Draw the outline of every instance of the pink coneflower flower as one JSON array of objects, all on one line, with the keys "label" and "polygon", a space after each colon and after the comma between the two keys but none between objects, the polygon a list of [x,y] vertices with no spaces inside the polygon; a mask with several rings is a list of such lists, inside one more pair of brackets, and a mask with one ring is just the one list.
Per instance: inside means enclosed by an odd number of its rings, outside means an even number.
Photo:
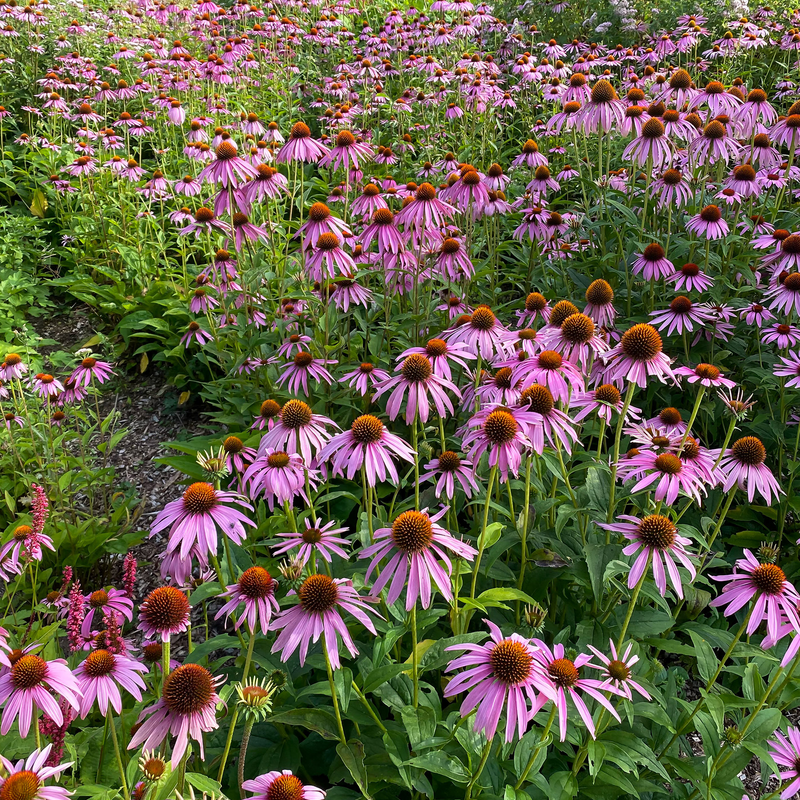
[{"label": "pink coneflower flower", "polygon": [[773,374],[779,377],[786,377],[790,379],[785,384],[785,388],[796,388],[800,387],[800,354],[796,353],[790,353],[786,356],[781,356],[780,360],[782,363],[775,366]]},{"label": "pink coneflower flower", "polygon": [[296,399],[288,401],[280,410],[278,422],[262,437],[258,450],[260,456],[270,449],[283,450],[290,454],[299,453],[307,465],[311,465],[315,454],[323,448],[331,438],[325,427],[330,426],[338,429],[338,425],[327,417],[313,412],[308,404]]},{"label": "pink coneflower flower", "polygon": [[781,781],[791,781],[782,790],[780,796],[781,800],[788,800],[796,796],[797,792],[800,788],[800,730],[790,725],[787,730],[788,741],[777,729],[774,734],[774,740],[769,741],[770,754],[778,766],[784,768],[778,773]]},{"label": "pink coneflower flower", "polygon": [[260,453],[257,459],[244,473],[243,480],[248,486],[248,492],[252,498],[257,498],[262,492],[271,511],[277,502],[281,506],[292,501],[297,494],[305,498],[305,489],[306,473],[308,472],[309,482],[315,480],[317,474],[307,469],[302,459],[297,453],[289,454],[283,451],[267,449]]},{"label": "pink coneflower flower", "polygon": [[691,263],[685,263],[677,272],[666,279],[666,283],[675,283],[675,291],[690,291],[694,290],[704,292],[713,286],[713,280],[704,273],[697,264]]},{"label": "pink coneflower flower", "polygon": [[664,500],[671,506],[681,493],[695,500],[698,504],[702,502],[702,495],[707,491],[702,478],[690,464],[685,463],[675,454],[668,452],[659,453],[655,451],[644,450],[619,464],[618,475],[624,482],[637,481],[631,489],[631,494],[650,488],[655,484],[654,497],[656,502]]},{"label": "pink coneflower flower", "polygon": [[594,84],[591,91],[591,99],[580,108],[576,115],[576,126],[585,134],[591,134],[598,130],[606,134],[615,125],[621,125],[624,118],[625,106],[618,96],[610,82],[605,79],[599,79]]},{"label": "pink coneflower flower", "polygon": [[201,346],[213,340],[213,336],[201,328],[199,322],[191,321],[187,327],[187,329],[180,341],[187,349],[191,342],[194,341]]},{"label": "pink coneflower flower", "polygon": [[534,384],[521,391],[518,407],[525,412],[531,412],[520,417],[523,428],[530,441],[533,451],[541,455],[544,449],[545,439],[555,449],[562,447],[570,454],[572,446],[578,439],[573,422],[565,413],[555,408],[555,402],[552,394],[545,386]]},{"label": "pink coneflower flower", "polygon": [[149,593],[139,608],[139,627],[147,638],[158,636],[165,642],[169,640],[172,635],[185,631],[189,623],[190,605],[185,593],[176,587],[172,586],[163,586],[155,589]]},{"label": "pink coneflower flower", "polygon": [[662,121],[656,117],[652,117],[642,125],[641,134],[631,141],[623,152],[623,159],[629,159],[638,166],[650,165],[656,169],[660,169],[664,163],[669,163],[672,159],[672,149],[670,141],[665,135],[665,130]]},{"label": "pink coneflower flower", "polygon": [[760,440],[753,436],[745,436],[734,442],[730,449],[726,451],[721,460],[719,466],[724,475],[723,491],[728,492],[735,486],[742,490],[746,490],[749,503],[753,501],[756,491],[765,499],[767,505],[771,505],[773,497],[777,498],[783,491],[768,467],[764,463],[766,459],[766,449]]},{"label": "pink coneflower flower", "polygon": [[[540,152],[537,144],[532,140],[528,140],[523,144],[522,152],[513,159],[511,167],[519,167],[523,166],[533,170],[540,166],[548,164],[548,159]],[[502,191],[506,186],[498,186]]]},{"label": "pink coneflower flower", "polygon": [[481,305],[476,308],[464,324],[453,327],[444,332],[441,337],[449,344],[463,343],[469,352],[488,361],[492,360],[497,354],[508,354],[508,332],[488,306]]},{"label": "pink coneflower flower", "polygon": [[319,167],[331,167],[335,169],[342,168],[347,171],[352,167],[359,168],[361,163],[370,161],[374,156],[374,150],[365,142],[360,142],[349,130],[342,130],[336,135],[335,146],[319,160]]},{"label": "pink coneflower flower", "polygon": [[384,370],[377,368],[374,364],[367,362],[363,362],[357,369],[347,373],[342,376],[341,381],[347,381],[349,386],[357,391],[363,396],[365,396],[378,385],[390,378],[389,373]]},{"label": "pink coneflower flower", "polygon": [[120,654],[115,654],[103,649],[92,650],[75,671],[78,688],[82,696],[80,703],[80,715],[83,719],[91,712],[96,701],[98,709],[104,716],[108,714],[110,705],[119,715],[122,711],[122,697],[120,691],[121,686],[139,702],[142,698],[141,690],[146,690],[146,686],[140,674],[148,671],[147,666]]},{"label": "pink coneflower flower", "polygon": [[76,680],[64,659],[55,659],[48,661],[28,651],[19,656],[15,650],[8,654],[0,650],[0,663],[7,668],[0,675],[0,702],[5,704],[0,725],[0,733],[5,737],[18,717],[19,734],[24,739],[28,734],[36,707],[40,709],[59,725],[63,723],[62,711],[54,695],[59,696],[77,712],[79,708],[80,691]]},{"label": "pink coneflower flower", "polygon": [[[14,763],[0,755],[0,760],[7,776],[0,779],[0,793],[4,798],[26,800],[67,800],[72,792],[65,787],[57,785],[45,786],[45,781],[57,776],[73,764],[71,763],[59,764],[60,757],[53,751],[57,744],[53,743],[40,750],[35,748],[29,756]],[[65,723],[55,723],[60,728]],[[50,758],[52,752],[55,758]]]},{"label": "pink coneflower flower", "polygon": [[800,596],[795,588],[786,578],[782,569],[773,563],[760,564],[750,550],[744,549],[744,558],[736,560],[736,571],[730,574],[711,576],[713,580],[726,581],[721,594],[709,603],[713,607],[725,607],[724,616],[731,616],[751,601],[755,601],[746,630],[748,636],[754,634],[762,622],[766,620],[768,635],[771,640],[776,640],[781,619],[781,611],[796,632],[800,632],[800,621],[797,614]]},{"label": "pink coneflower flower", "polygon": [[319,453],[317,459],[320,464],[332,458],[333,475],[344,474],[350,480],[363,468],[369,486],[374,486],[378,480],[383,481],[389,476],[395,483],[399,483],[399,477],[392,456],[413,463],[415,454],[406,442],[396,435],[389,432],[378,418],[372,415],[366,414],[356,418],[348,431],[335,435]]},{"label": "pink coneflower flower", "polygon": [[297,122],[292,128],[288,140],[281,148],[275,160],[276,164],[285,163],[296,161],[314,163],[323,158],[328,152],[327,148],[311,138],[311,131],[305,123]]},{"label": "pink coneflower flower", "polygon": [[616,694],[620,693],[606,681],[581,678],[579,670],[591,661],[592,655],[580,654],[574,661],[565,657],[563,644],[555,644],[552,649],[544,642],[538,639],[532,639],[533,643],[536,647],[533,657],[539,664],[545,675],[544,680],[537,681],[536,685],[541,693],[532,710],[533,715],[549,700],[553,701],[558,711],[560,738],[562,742],[566,738],[568,714],[567,699],[571,700],[592,737],[596,737],[592,716],[584,701],[578,693],[578,689],[587,694],[609,711],[615,719],[620,720],[617,712],[600,690],[604,690]]},{"label": "pink coneflower flower", "polygon": [[6,354],[0,366],[0,378],[4,381],[10,381],[14,379],[20,380],[28,371],[28,366],[23,362],[21,357],[16,353],[11,352]]},{"label": "pink coneflower flower", "polygon": [[532,292],[527,295],[525,303],[525,309],[522,311],[517,311],[518,324],[524,324],[531,325],[540,317],[545,322],[549,321],[551,310],[548,300],[538,292]]},{"label": "pink coneflower flower", "polygon": [[736,383],[724,377],[720,370],[716,367],[710,364],[704,363],[700,363],[694,369],[686,366],[677,367],[674,371],[675,375],[685,378],[691,384],[699,382],[702,386],[709,387],[725,387],[731,389],[735,387]]},{"label": "pink coneflower flower", "polygon": [[299,604],[280,613],[271,628],[281,631],[272,647],[272,653],[280,653],[281,660],[285,662],[299,647],[299,659],[302,666],[305,662],[309,645],[324,636],[325,651],[333,669],[340,669],[339,646],[340,641],[353,658],[357,655],[358,651],[340,613],[340,609],[346,611],[356,618],[371,634],[377,635],[372,621],[366,611],[379,616],[356,591],[349,579],[333,579],[323,574],[315,574],[306,578],[296,593],[299,599]]},{"label": "pink coneflower flower", "polygon": [[143,745],[145,750],[152,750],[159,747],[169,735],[175,736],[171,756],[173,768],[177,767],[185,752],[191,739],[197,742],[200,756],[204,757],[203,738],[202,734],[217,729],[216,707],[220,700],[216,690],[221,678],[214,678],[209,671],[200,665],[190,663],[178,667],[167,675],[161,696],[155,704],[143,710],[138,719],[140,725],[128,745],[128,749],[135,749]]},{"label": "pink coneflower flower", "polygon": [[260,404],[259,412],[251,426],[251,430],[257,428],[261,431],[266,426],[269,432],[273,429],[276,419],[281,411],[281,405],[272,399],[267,399]]},{"label": "pink coneflower flower", "polygon": [[276,534],[285,540],[279,546],[271,548],[273,555],[281,555],[296,547],[300,549],[295,557],[304,565],[311,559],[313,555],[318,554],[330,564],[334,553],[347,561],[349,555],[341,547],[350,545],[349,541],[336,535],[347,532],[347,528],[334,528],[335,522],[330,522],[324,525],[320,519],[311,520],[307,518],[305,522],[305,529],[297,533],[291,532]]},{"label": "pink coneflower flower", "polygon": [[428,341],[424,347],[413,347],[403,351],[397,360],[404,360],[411,355],[419,354],[425,356],[431,364],[433,374],[448,381],[452,381],[452,373],[450,361],[458,365],[463,369],[468,369],[467,360],[473,360],[477,357],[468,350],[466,344],[459,342],[447,342],[442,339],[435,338]]},{"label": "pink coneflower flower", "polygon": [[227,469],[231,472],[242,472],[246,467],[250,465],[257,455],[255,448],[246,446],[238,436],[230,435],[223,440],[222,447],[225,458],[225,462]]},{"label": "pink coneflower flower", "polygon": [[775,318],[773,314],[761,304],[755,303],[741,310],[739,315],[741,320],[743,318],[748,325],[754,325],[759,328],[771,320]]},{"label": "pink coneflower flower", "polygon": [[342,248],[339,236],[332,232],[326,232],[319,236],[316,247],[306,259],[305,268],[311,278],[320,282],[327,278],[334,278],[337,272],[347,277],[353,276],[357,269],[354,260]]},{"label": "pink coneflower flower", "polygon": [[672,262],[667,259],[663,247],[657,243],[651,243],[645,247],[642,253],[638,254],[632,265],[633,274],[637,275],[641,274],[645,280],[656,280],[669,277],[675,269]]},{"label": "pink coneflower flower", "polygon": [[765,329],[762,335],[762,341],[766,344],[776,343],[779,349],[785,349],[791,346],[796,346],[800,341],[800,329],[795,326],[779,323],[771,326]]},{"label": "pink coneflower flower", "polygon": [[632,668],[639,660],[639,655],[630,655],[634,643],[629,643],[623,655],[618,655],[616,647],[613,641],[609,639],[609,644],[611,652],[611,659],[591,645],[587,646],[602,663],[602,665],[587,663],[586,666],[601,671],[605,683],[614,687],[617,693],[633,702],[632,688],[647,699],[651,699],[649,693],[637,682],[631,678]]},{"label": "pink coneflower flower", "polygon": [[777,284],[768,290],[765,295],[767,299],[771,301],[769,305],[770,310],[789,315],[793,310],[795,314],[800,314],[800,273],[793,272],[787,275],[781,275],[778,279]]},{"label": "pink coneflower flower", "polygon": [[35,392],[43,399],[53,397],[64,391],[63,384],[52,375],[45,373],[39,373],[31,378],[31,385]]},{"label": "pink coneflower flower", "polygon": [[404,250],[404,237],[397,229],[395,225],[395,215],[387,208],[378,208],[372,214],[372,222],[366,226],[360,237],[360,242],[365,251],[373,241],[377,241],[378,252],[382,254],[386,253],[397,254]]},{"label": "pink coneflower flower", "polygon": [[667,170],[652,184],[651,191],[659,197],[658,208],[662,209],[673,203],[679,209],[693,201],[693,191],[691,185],[680,170],[672,168]]},{"label": "pink coneflower flower", "polygon": [[251,241],[255,242],[259,240],[266,242],[269,240],[269,234],[265,227],[253,224],[250,220],[247,214],[240,212],[235,212],[232,217],[232,224],[235,249],[239,252],[246,241]]},{"label": "pink coneflower flower", "polygon": [[326,792],[313,786],[303,783],[289,770],[273,771],[242,783],[242,788],[254,793],[249,800],[324,800]]},{"label": "pink coneflower flower", "polygon": [[739,156],[743,147],[728,132],[724,124],[717,119],[712,119],[704,128],[702,134],[694,139],[689,145],[689,151],[694,163],[714,164],[721,160],[726,163],[730,160]]},{"label": "pink coneflower flower", "polygon": [[626,381],[631,381],[641,388],[645,388],[648,379],[654,377],[663,382],[669,379],[675,381],[671,366],[671,361],[663,352],[663,341],[655,328],[645,322],[633,326],[623,334],[618,345],[601,357],[605,365],[603,372],[603,379],[618,385]]},{"label": "pink coneflower flower", "polygon": [[225,616],[233,616],[237,608],[243,604],[244,611],[234,625],[237,630],[247,620],[249,634],[254,636],[258,626],[265,635],[268,631],[273,612],[279,612],[279,605],[275,594],[277,583],[266,569],[254,565],[243,572],[236,584],[231,585],[219,596],[229,599],[216,614],[215,619]]},{"label": "pink coneflower flower", "polygon": [[90,620],[87,624],[91,625],[96,611],[100,617],[112,611],[118,619],[126,619],[131,622],[133,615],[133,602],[124,591],[114,588],[106,590],[100,589],[84,597],[87,605],[86,619]]},{"label": "pink coneflower flower", "polygon": [[243,497],[233,492],[217,491],[210,483],[196,482],[188,487],[181,498],[167,504],[157,515],[151,526],[151,537],[161,531],[169,528],[168,551],[178,551],[184,559],[195,544],[201,551],[216,555],[218,528],[237,544],[247,537],[244,525],[255,525],[248,517],[234,506],[240,506],[252,512],[252,508]]},{"label": "pink coneflower flower", "polygon": [[515,731],[521,738],[528,726],[532,709],[537,703],[536,690],[543,679],[535,657],[536,648],[528,640],[515,633],[508,637],[503,636],[498,626],[490,620],[486,620],[490,633],[490,641],[484,644],[463,643],[446,647],[448,651],[466,650],[465,654],[451,660],[447,668],[447,672],[463,668],[467,668],[449,681],[445,689],[445,697],[451,697],[464,691],[468,692],[460,707],[462,719],[478,708],[474,724],[474,731],[483,731],[490,741],[494,736],[502,713],[506,711],[505,742],[512,742]]},{"label": "pink coneflower flower", "polygon": [[718,81],[709,81],[705,88],[696,92],[689,105],[690,110],[694,110],[704,105],[708,107],[711,116],[723,115],[733,115],[738,111],[742,103],[741,97],[726,91],[722,83]]},{"label": "pink coneflower flower", "polygon": [[179,232],[181,236],[187,235],[194,232],[196,239],[202,233],[211,234],[215,232],[222,233],[227,235],[231,235],[231,229],[229,225],[216,218],[212,210],[205,207],[201,207],[194,213],[194,222],[187,225]]},{"label": "pink coneflower flower", "polygon": [[447,237],[441,243],[436,261],[436,272],[443,277],[453,282],[471,278],[475,272],[468,254],[457,238]]},{"label": "pink coneflower flower", "polygon": [[461,394],[456,386],[450,381],[434,374],[431,363],[425,355],[415,353],[406,357],[399,369],[400,375],[388,378],[376,387],[375,400],[387,391],[392,391],[387,404],[387,412],[393,421],[398,415],[407,389],[409,393],[405,416],[406,422],[410,425],[417,415],[422,423],[427,422],[430,412],[430,400],[441,418],[446,417],[446,412],[454,413],[453,405],[447,394],[449,390],[460,398]]},{"label": "pink coneflower flower", "polygon": [[235,144],[228,139],[219,143],[215,151],[216,159],[206,166],[196,178],[201,182],[206,181],[214,183],[219,183],[226,188],[234,188],[249,179],[255,178],[258,174],[256,168],[245,159],[240,157]]},{"label": "pink coneflower flower", "polygon": [[691,218],[686,225],[686,230],[706,239],[711,240],[721,239],[728,235],[729,229],[727,222],[723,219],[719,207],[715,205],[708,205],[702,209],[699,213]]},{"label": "pink coneflower flower", "polygon": [[390,556],[389,562],[382,570],[371,591],[372,596],[378,597],[383,588],[391,581],[387,597],[387,605],[393,605],[401,595],[403,588],[407,587],[405,607],[409,612],[420,598],[423,609],[429,608],[432,601],[432,583],[436,585],[444,598],[450,603],[453,597],[450,578],[452,567],[447,551],[471,562],[478,552],[468,544],[455,538],[437,523],[448,510],[444,508],[434,515],[429,517],[426,509],[419,511],[407,511],[398,516],[391,528],[383,528],[375,531],[375,543],[363,549],[359,554],[359,558],[372,558],[364,580],[369,581],[370,575],[384,557]]},{"label": "pink coneflower flower", "polygon": [[424,469],[428,471],[420,475],[420,482],[431,479],[436,481],[435,492],[436,497],[440,498],[442,494],[449,499],[454,498],[457,486],[463,490],[468,499],[479,492],[472,462],[462,458],[452,451],[443,451],[438,458],[425,465]]},{"label": "pink coneflower flower", "polygon": [[443,227],[448,219],[456,213],[456,208],[436,198],[436,190],[430,183],[423,183],[417,187],[413,200],[405,205],[395,218],[396,223],[410,226],[415,230],[418,239],[421,232],[426,229]]},{"label": "pink coneflower flower", "polygon": [[598,326],[611,327],[616,317],[617,313],[613,305],[614,297],[613,289],[608,282],[602,279],[596,279],[588,287],[585,294],[587,304],[583,313],[592,319]]},{"label": "pink coneflower flower", "polygon": [[701,305],[694,304],[687,296],[679,295],[673,299],[667,309],[651,312],[653,323],[660,332],[666,330],[668,336],[674,333],[682,334],[686,331],[693,331],[695,323],[701,326],[708,323],[712,318],[710,312]]},{"label": "pink coneflower flower", "polygon": [[88,387],[94,378],[101,385],[113,375],[112,367],[110,363],[98,360],[92,357],[87,357],[82,360],[79,366],[75,368],[70,377],[71,377],[77,386]]},{"label": "pink coneflower flower", "polygon": [[[586,393],[580,393],[570,398],[570,408],[579,408],[579,412],[573,417],[574,422],[580,422],[591,413],[596,412],[598,417],[604,420],[607,424],[611,423],[613,412],[619,414],[623,411],[624,404],[619,390],[611,384],[604,384]],[[640,409],[629,405],[627,414],[634,418],[639,417]]]},{"label": "pink coneflower flower", "polygon": [[507,480],[509,470],[514,476],[518,474],[521,463],[521,451],[523,447],[532,447],[522,422],[533,422],[533,414],[501,408],[483,410],[472,417],[467,424],[468,431],[463,438],[462,444],[474,463],[479,461],[483,454],[488,451],[489,467],[498,467],[503,481]]},{"label": "pink coneflower flower", "polygon": [[524,388],[532,384],[541,384],[549,389],[555,400],[565,403],[569,401],[570,394],[574,391],[583,392],[585,387],[582,375],[578,367],[554,350],[545,350],[522,361],[512,369],[514,380],[520,379]]},{"label": "pink coneflower flower", "polygon": [[316,358],[309,352],[302,351],[294,356],[293,360],[282,367],[282,373],[277,382],[278,386],[287,383],[287,389],[293,394],[298,394],[301,387],[305,396],[309,395],[308,383],[310,378],[317,383],[324,382],[330,385],[334,379],[325,367],[330,364],[337,364],[336,360]]},{"label": "pink coneflower flower", "polygon": [[319,239],[326,234],[334,234],[340,245],[344,243],[343,233],[347,231],[347,225],[340,219],[333,215],[326,204],[319,202],[312,204],[308,212],[308,220],[299,228],[295,237],[302,237],[303,248],[307,250],[318,247]]},{"label": "pink coneflower flower", "polygon": [[735,167],[725,183],[725,188],[734,192],[736,197],[740,202],[742,198],[756,197],[760,194],[761,190],[755,169],[749,164],[743,164]]},{"label": "pink coneflower flower", "polygon": [[694,579],[696,572],[686,547],[691,545],[691,540],[681,536],[673,522],[666,516],[655,514],[646,516],[642,519],[628,515],[621,515],[617,518],[625,522],[605,523],[597,523],[603,529],[623,534],[630,542],[623,550],[624,555],[629,556],[639,553],[631,568],[628,578],[628,586],[631,590],[637,585],[651,563],[655,583],[662,597],[666,594],[666,580],[667,574],[677,596],[683,598],[682,582],[675,562],[676,558]]}]

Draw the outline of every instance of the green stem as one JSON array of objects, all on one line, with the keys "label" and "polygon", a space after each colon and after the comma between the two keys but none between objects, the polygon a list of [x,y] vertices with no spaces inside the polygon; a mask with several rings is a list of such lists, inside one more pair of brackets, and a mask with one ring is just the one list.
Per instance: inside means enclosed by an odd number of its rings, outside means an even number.
[{"label": "green stem", "polygon": [[[614,447],[612,458],[611,479],[609,493],[609,505],[607,519],[607,523],[611,523],[614,517],[616,480],[622,431],[625,419],[629,408],[631,404],[636,385],[634,382],[630,382],[626,392],[624,406],[618,418],[616,427]],[[606,531],[606,544],[610,544],[610,531]]]},{"label": "green stem", "polygon": [[528,775],[532,769],[541,747],[546,745],[546,739],[548,738],[550,730],[555,719],[557,708],[555,704],[553,704],[548,720],[538,743],[534,748],[524,769],[518,781],[515,785],[515,789],[520,789],[526,780]]},{"label": "green stem", "polygon": [[481,759],[476,771],[468,784],[465,794],[465,800],[470,800],[473,788],[480,776],[489,758],[494,740],[494,735],[487,742],[483,749]]},{"label": "green stem", "polygon": [[484,508],[481,532],[478,543],[479,548],[474,568],[471,584],[470,599],[474,600],[478,575],[484,549],[485,545],[485,534],[488,522],[488,516],[492,493],[497,472],[497,466],[493,466],[490,471],[489,480],[486,492],[486,499]]},{"label": "green stem", "polygon": [[130,800],[130,798],[122,759],[115,725],[113,720],[108,713],[107,717],[115,754],[123,792],[125,800]]},{"label": "green stem", "polygon": [[647,575],[648,570],[650,566],[652,555],[649,555],[642,575],[634,588],[630,598],[627,612],[620,634],[617,645],[617,652],[621,653],[630,621],[640,592]]},{"label": "green stem", "polygon": [[409,614],[412,639],[412,671],[413,693],[413,707],[418,708],[419,682],[419,675],[418,654],[417,650],[418,646],[417,623],[416,614],[416,600]]},{"label": "green stem", "polygon": [[251,733],[255,720],[255,716],[248,716],[246,720],[242,735],[238,760],[238,784],[240,797],[244,798],[244,791],[242,787],[244,780],[246,756]]},{"label": "green stem", "polygon": [[328,678],[337,725],[339,733],[340,740],[342,744],[346,744],[346,739],[343,726],[334,679],[327,646],[323,642],[323,647],[325,658]]}]

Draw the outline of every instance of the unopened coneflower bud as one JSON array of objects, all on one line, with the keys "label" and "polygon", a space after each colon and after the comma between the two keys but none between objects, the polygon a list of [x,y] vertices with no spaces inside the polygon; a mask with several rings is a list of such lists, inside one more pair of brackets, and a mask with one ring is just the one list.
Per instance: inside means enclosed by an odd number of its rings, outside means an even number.
[{"label": "unopened coneflower bud", "polygon": [[216,451],[212,449],[206,452],[201,452],[197,454],[197,463],[208,475],[211,480],[228,476],[227,460],[224,446],[220,446]]},{"label": "unopened coneflower bud", "polygon": [[303,562],[298,558],[293,558],[282,561],[278,568],[280,573],[288,585],[292,589],[297,590],[303,581]]},{"label": "unopened coneflower bud", "polygon": [[767,542],[762,542],[757,552],[757,557],[760,562],[765,563],[775,563],[780,555],[780,548],[778,544]]},{"label": "unopened coneflower bud", "polygon": [[525,607],[524,614],[524,624],[534,633],[540,632],[543,627],[547,617],[547,610],[542,607],[539,603],[534,603]]},{"label": "unopened coneflower bud", "polygon": [[147,782],[152,784],[160,782],[170,772],[169,767],[164,757],[162,757],[160,753],[147,750],[143,751],[138,763],[139,767]]},{"label": "unopened coneflower bud", "polygon": [[253,680],[238,683],[235,687],[238,698],[238,703],[250,717],[260,720],[266,718],[272,707],[272,698],[277,688],[268,679],[264,679],[261,681]]}]

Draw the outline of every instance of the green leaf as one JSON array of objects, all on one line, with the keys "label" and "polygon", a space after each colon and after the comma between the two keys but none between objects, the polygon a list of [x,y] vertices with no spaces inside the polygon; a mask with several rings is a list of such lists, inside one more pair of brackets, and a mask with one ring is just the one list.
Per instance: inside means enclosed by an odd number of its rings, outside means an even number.
[{"label": "green leaf", "polygon": [[185,780],[194,787],[202,792],[219,796],[221,789],[220,783],[205,775],[198,773],[186,773]]},{"label": "green leaf", "polygon": [[332,713],[319,708],[310,708],[308,709],[293,709],[270,717],[270,722],[303,727],[318,733],[324,738],[330,740],[339,740],[339,735],[336,719]]},{"label": "green leaf", "polygon": [[190,606],[194,606],[209,598],[214,596],[220,592],[220,587],[218,581],[209,581],[202,584],[192,591],[189,597]]},{"label": "green leaf", "polygon": [[701,636],[698,632],[690,629],[689,634],[694,646],[698,669],[701,676],[706,683],[710,681],[719,666],[719,662],[714,653],[713,649],[706,639]]},{"label": "green leaf", "polygon": [[348,770],[361,791],[363,796],[369,799],[368,788],[368,778],[366,768],[364,762],[364,747],[361,741],[352,739],[345,743],[339,743],[336,748],[337,753]]},{"label": "green leaf", "polygon": [[419,743],[431,738],[435,735],[436,727],[436,715],[434,710],[427,706],[420,706],[416,708],[412,706],[406,706],[401,709],[401,715],[404,726],[406,728],[412,748]]},{"label": "green leaf", "polygon": [[448,651],[447,648],[457,644],[466,643],[479,643],[485,639],[488,634],[484,632],[474,632],[437,640],[425,653],[420,660],[419,667],[419,673],[441,668],[458,656],[459,651]]},{"label": "green leaf", "polygon": [[479,549],[486,549],[494,545],[500,538],[504,527],[502,523],[496,522],[488,525],[479,537],[478,542]]},{"label": "green leaf", "polygon": [[504,604],[504,601],[519,601],[531,604],[536,602],[531,596],[518,589],[510,587],[499,587],[487,590],[481,593],[476,599],[478,603],[486,607],[497,607],[509,610],[508,606]]},{"label": "green leaf", "polygon": [[352,693],[352,687],[353,677],[352,672],[348,667],[344,667],[334,671],[334,683],[341,706],[343,712],[347,712],[349,706]]},{"label": "green leaf", "polygon": [[747,732],[746,737],[748,741],[758,742],[762,742],[772,735],[782,720],[782,714],[779,708],[762,708],[757,715]]},{"label": "green leaf", "polygon": [[226,634],[221,634],[199,644],[184,659],[185,663],[198,663],[213,652],[217,650],[229,648],[239,648],[239,641],[237,637]]},{"label": "green leaf", "polygon": [[471,778],[471,774],[460,760],[440,750],[428,752],[417,756],[406,762],[407,765],[419,768],[448,778],[458,783],[468,783]]},{"label": "green leaf", "polygon": [[407,664],[402,663],[400,664],[389,664],[378,668],[369,673],[364,681],[363,692],[365,695],[370,693],[381,686],[392,678],[409,669]]},{"label": "green leaf", "polygon": [[601,512],[603,515],[607,512],[610,499],[610,475],[606,470],[596,466],[591,466],[586,472],[585,484],[588,494],[590,507],[595,511]]}]

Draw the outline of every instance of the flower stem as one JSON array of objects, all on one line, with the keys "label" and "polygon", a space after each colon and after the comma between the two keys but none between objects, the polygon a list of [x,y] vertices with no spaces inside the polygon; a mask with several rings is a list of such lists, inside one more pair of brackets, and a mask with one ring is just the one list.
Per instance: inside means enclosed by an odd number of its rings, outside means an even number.
[{"label": "flower stem", "polygon": [[485,546],[485,535],[488,522],[488,516],[492,493],[497,472],[497,466],[493,466],[490,471],[489,480],[487,487],[481,532],[478,542],[479,547],[472,576],[470,595],[470,599],[474,600],[478,575],[481,561]]},{"label": "flower stem", "polygon": [[418,708],[419,683],[418,660],[417,645],[418,647],[416,608],[416,600],[410,612],[409,618],[412,637],[412,671],[413,693],[413,706]]},{"label": "flower stem", "polygon": [[533,767],[539,751],[545,745],[557,712],[557,706],[553,704],[548,720],[539,741],[532,751],[528,761],[518,781],[515,785],[514,789],[520,789],[526,780],[528,775]]},{"label": "flower stem", "polygon": [[244,797],[243,788],[246,756],[251,733],[255,720],[255,716],[248,716],[246,720],[242,735],[238,760],[238,779],[239,793],[240,797]]},{"label": "flower stem", "polygon": [[489,758],[494,740],[494,735],[487,742],[483,749],[481,759],[476,771],[468,784],[465,794],[465,800],[470,800],[473,788],[480,776]]},{"label": "flower stem", "polygon": [[691,415],[685,431],[682,438],[679,450],[679,456],[682,451],[685,444],[688,438],[694,422],[698,413],[705,391],[705,386],[701,384],[699,389]]},{"label": "flower stem", "polygon": [[649,555],[644,569],[642,575],[634,588],[629,601],[627,613],[623,624],[617,644],[617,652],[620,652],[625,639],[630,621],[640,592],[646,577],[652,557],[652,555]]},{"label": "flower stem", "polygon": [[108,727],[110,731],[120,778],[122,790],[125,800],[130,800],[130,798],[122,759],[117,735],[114,721],[110,714],[107,713]]},{"label": "flower stem", "polygon": [[170,670],[170,639],[168,635],[166,640],[162,642],[162,692]]},{"label": "flower stem", "polygon": [[323,643],[323,647],[325,658],[328,678],[332,699],[340,740],[342,744],[346,744],[346,740],[340,711],[333,673],[327,646]]},{"label": "flower stem", "polygon": [[[609,491],[609,505],[607,519],[608,524],[613,521],[615,509],[615,499],[616,479],[622,430],[627,413],[632,401],[633,396],[636,386],[635,382],[630,382],[627,389],[623,408],[618,418],[616,427],[614,447],[612,458],[611,473],[611,479]],[[610,544],[610,531],[606,531],[606,544]]]}]

